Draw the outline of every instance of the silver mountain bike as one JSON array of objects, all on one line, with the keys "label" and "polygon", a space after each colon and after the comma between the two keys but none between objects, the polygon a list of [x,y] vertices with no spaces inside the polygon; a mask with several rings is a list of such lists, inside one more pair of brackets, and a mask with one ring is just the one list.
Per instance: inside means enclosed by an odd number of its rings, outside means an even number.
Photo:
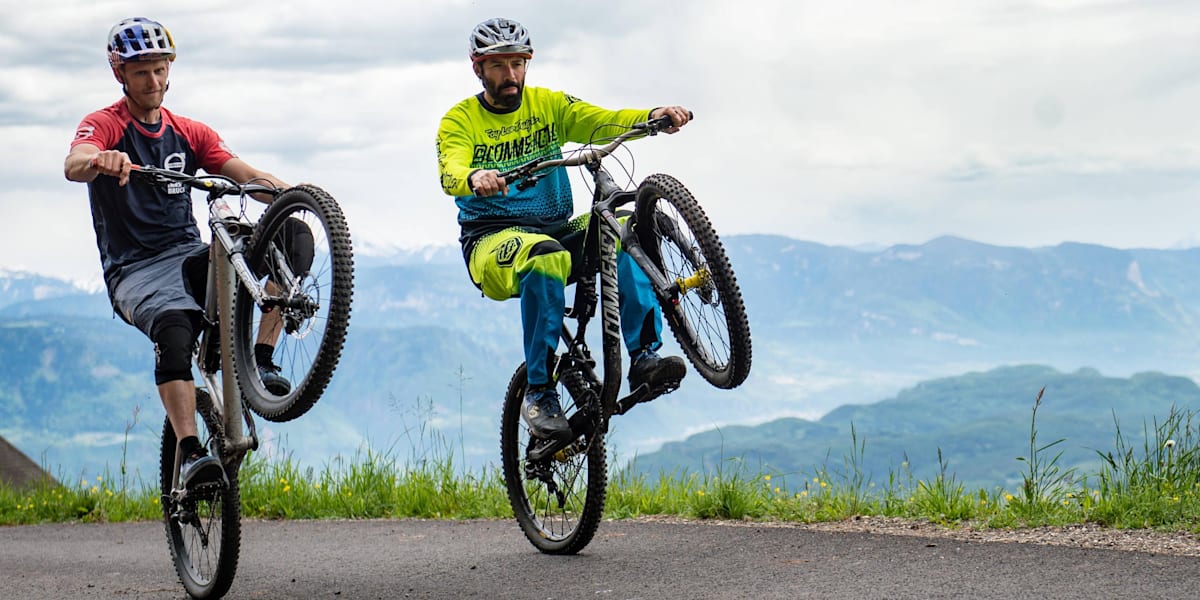
[{"label": "silver mountain bike", "polygon": [[[248,452],[257,448],[259,441],[251,411],[270,421],[289,421],[307,412],[323,394],[339,361],[349,321],[353,282],[353,255],[349,231],[339,205],[326,191],[308,184],[281,190],[254,182],[239,184],[221,175],[196,176],[148,166],[135,166],[130,178],[179,193],[192,189],[207,193],[212,235],[205,298],[205,316],[194,358],[204,386],[196,388],[199,440],[222,462],[228,482],[187,490],[179,483],[180,458],[175,434],[169,419],[164,423],[161,451],[161,500],[169,548],[180,581],[191,598],[218,598],[228,591],[236,573],[240,547],[239,469]],[[254,346],[263,340],[274,344],[273,364],[290,383],[288,391],[263,384]],[[253,194],[266,194],[274,199],[255,223],[246,216],[247,199]]]}]

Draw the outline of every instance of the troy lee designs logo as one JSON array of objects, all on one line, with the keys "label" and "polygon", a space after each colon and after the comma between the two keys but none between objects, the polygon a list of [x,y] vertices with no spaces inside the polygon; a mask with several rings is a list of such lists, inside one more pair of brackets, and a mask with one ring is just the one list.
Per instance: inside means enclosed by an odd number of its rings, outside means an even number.
[{"label": "troy lee designs logo", "polygon": [[95,133],[95,126],[82,126],[76,131],[75,139],[87,139],[92,137]]}]

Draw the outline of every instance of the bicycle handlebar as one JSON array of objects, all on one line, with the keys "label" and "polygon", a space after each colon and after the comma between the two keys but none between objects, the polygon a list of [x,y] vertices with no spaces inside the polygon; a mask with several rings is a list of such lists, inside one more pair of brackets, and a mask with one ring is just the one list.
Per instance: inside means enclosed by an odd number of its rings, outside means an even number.
[{"label": "bicycle handlebar", "polygon": [[[506,183],[532,178],[537,172],[559,167],[571,167],[596,162],[611,154],[620,146],[631,139],[652,136],[672,126],[672,121],[668,114],[660,117],[631,125],[629,130],[617,136],[605,146],[578,151],[567,158],[547,160],[536,159],[508,171],[498,174]],[[517,185],[518,189],[526,189],[536,182],[521,181]],[[694,114],[689,110],[689,119],[694,118]]]},{"label": "bicycle handlebar", "polygon": [[155,185],[161,185],[171,183],[180,183],[208,193],[210,200],[233,194],[241,196],[258,193],[265,193],[275,197],[283,190],[257,183],[249,183],[240,184],[227,176],[211,174],[207,175],[194,175],[146,165],[135,165],[131,166],[131,176]]}]

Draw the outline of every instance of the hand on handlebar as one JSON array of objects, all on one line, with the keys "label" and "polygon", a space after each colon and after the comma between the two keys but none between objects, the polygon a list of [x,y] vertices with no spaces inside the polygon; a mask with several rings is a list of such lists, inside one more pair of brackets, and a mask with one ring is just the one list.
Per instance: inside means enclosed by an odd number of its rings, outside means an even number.
[{"label": "hand on handlebar", "polygon": [[651,120],[660,118],[665,116],[671,119],[671,126],[661,130],[671,135],[676,132],[693,118],[693,113],[689,110],[681,106],[667,106],[655,109],[649,115]]},{"label": "hand on handlebar", "polygon": [[118,184],[123,187],[128,181],[133,164],[128,155],[124,152],[117,150],[103,150],[89,158],[88,166],[101,174],[118,177]]},{"label": "hand on handlebar", "polygon": [[485,197],[494,195],[499,193],[507,195],[508,191],[507,183],[504,178],[499,176],[499,171],[495,170],[480,170],[473,173],[470,177],[469,185],[475,196],[480,197]]}]

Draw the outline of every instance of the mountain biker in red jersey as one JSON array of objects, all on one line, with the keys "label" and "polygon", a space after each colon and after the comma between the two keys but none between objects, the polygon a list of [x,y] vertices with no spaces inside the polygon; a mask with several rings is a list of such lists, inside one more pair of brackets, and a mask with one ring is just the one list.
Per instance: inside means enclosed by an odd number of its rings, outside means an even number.
[{"label": "mountain biker in red jersey", "polygon": [[[198,169],[227,176],[241,183],[258,179],[280,188],[289,187],[275,176],[252,167],[232,153],[214,130],[202,123],[174,114],[162,107],[176,48],[168,29],[154,20],[138,17],[121,20],[108,33],[107,58],[113,74],[122,87],[124,96],[112,105],[85,116],[78,128],[63,167],[68,180],[87,183],[94,225],[107,291],[116,313],[147,335],[155,344],[155,381],[183,457],[180,482],[188,488],[226,478],[218,459],[209,455],[197,437],[195,398],[191,360],[203,314],[209,252],[193,217],[191,196],[185,186],[164,190],[152,185],[127,185],[133,164],[152,165],[194,175]],[[291,386],[270,360],[277,328],[261,327],[256,353],[263,383],[276,394],[286,394]]]},{"label": "mountain biker in red jersey", "polygon": [[[559,158],[565,142],[587,143],[603,125],[625,126],[666,115],[672,119],[671,134],[689,121],[690,112],[679,105],[647,109],[606,110],[562,92],[525,86],[526,70],[534,52],[527,30],[515,20],[495,18],[476,25],[469,38],[469,56],[484,91],[457,104],[442,118],[437,137],[437,153],[442,186],[459,207],[460,238],[470,277],[486,296],[496,300],[520,297],[528,380],[522,415],[534,436],[556,438],[570,433],[552,377],[553,361],[560,339],[565,310],[565,292],[574,259],[582,254],[582,236],[589,213],[572,219],[573,202],[567,172],[561,167],[527,190],[511,189],[498,173],[535,159]],[[661,346],[661,309],[645,273],[623,252],[618,253],[618,280],[622,336],[632,359],[628,377],[631,390],[646,384],[652,391],[676,384],[686,375],[686,366],[680,357],[660,357],[656,352]]]}]

